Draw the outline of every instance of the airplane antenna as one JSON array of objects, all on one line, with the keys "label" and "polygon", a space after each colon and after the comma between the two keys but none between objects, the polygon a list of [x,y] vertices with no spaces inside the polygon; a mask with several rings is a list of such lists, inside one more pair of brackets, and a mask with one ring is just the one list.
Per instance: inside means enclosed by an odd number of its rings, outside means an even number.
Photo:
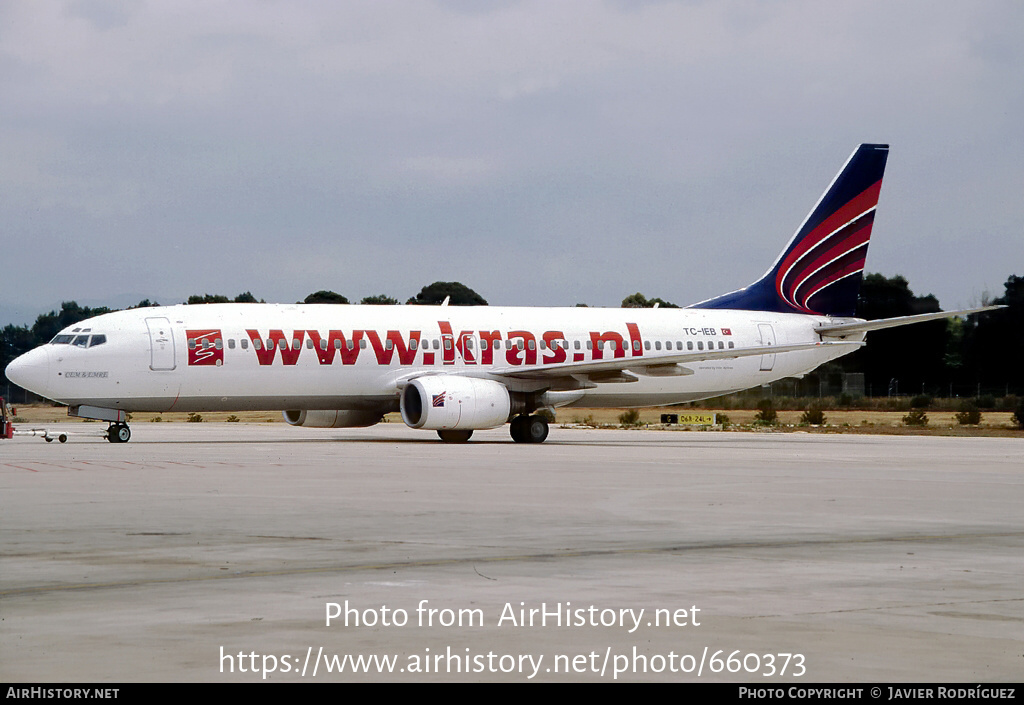
[{"label": "airplane antenna", "polygon": [[440,305],[443,307],[448,305],[450,300],[450,296],[449,294]]}]

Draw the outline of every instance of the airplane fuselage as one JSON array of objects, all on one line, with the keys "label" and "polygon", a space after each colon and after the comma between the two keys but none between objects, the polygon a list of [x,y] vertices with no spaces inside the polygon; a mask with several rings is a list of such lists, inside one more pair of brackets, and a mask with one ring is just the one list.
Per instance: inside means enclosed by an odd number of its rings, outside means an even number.
[{"label": "airplane fuselage", "polygon": [[43,396],[68,404],[71,414],[110,421],[107,436],[112,443],[130,440],[125,411],[281,410],[290,424],[332,428],[373,425],[386,413],[401,410],[402,420],[411,428],[433,430],[446,442],[466,442],[474,431],[508,424],[514,441],[540,444],[548,435],[547,409],[562,407],[636,407],[668,405],[704,399],[804,374],[859,347],[868,331],[991,310],[987,307],[869,321],[853,320],[889,146],[863,143],[853,153],[766,273],[746,287],[679,309],[525,308],[498,307],[218,304],[143,308],[102,315],[63,330],[51,342],[15,359],[5,371],[12,381]]},{"label": "airplane fuselage", "polygon": [[[724,351],[819,341],[814,327],[830,320],[822,316],[726,310],[379,306],[335,305],[213,304],[146,308],[105,314],[71,327],[31,354],[32,390],[70,406],[87,405],[129,411],[274,410],[397,410],[401,386],[412,377],[439,373],[501,380],[513,392],[535,393],[548,390],[548,406],[614,407],[667,405],[706,398],[807,372],[852,349],[825,347],[784,353],[699,361],[670,376],[640,374],[604,381],[598,376],[553,386],[549,380],[521,378],[514,373],[616,359],[650,365],[659,358],[708,350]],[[103,336],[101,344],[88,345],[96,335]]]}]

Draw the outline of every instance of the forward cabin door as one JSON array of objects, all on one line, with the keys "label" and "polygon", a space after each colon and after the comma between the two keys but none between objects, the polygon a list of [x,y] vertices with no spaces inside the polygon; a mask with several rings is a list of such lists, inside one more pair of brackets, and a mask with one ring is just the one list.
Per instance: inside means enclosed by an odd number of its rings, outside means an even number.
[{"label": "forward cabin door", "polygon": [[150,369],[155,371],[174,370],[176,366],[173,333],[168,319],[163,317],[151,317],[145,319],[149,334],[151,346],[151,360]]},{"label": "forward cabin door", "polygon": [[[761,346],[776,346],[776,338],[772,324],[758,324],[759,331],[761,336]],[[766,354],[761,356],[761,360],[760,371],[772,371],[776,355],[774,354]]]}]

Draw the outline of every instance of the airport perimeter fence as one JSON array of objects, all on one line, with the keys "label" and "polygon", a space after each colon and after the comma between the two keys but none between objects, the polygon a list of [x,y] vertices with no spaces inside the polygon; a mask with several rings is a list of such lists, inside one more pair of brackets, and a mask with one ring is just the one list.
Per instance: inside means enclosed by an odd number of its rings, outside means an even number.
[{"label": "airport perimeter fence", "polygon": [[914,408],[957,411],[963,402],[968,401],[983,411],[1015,411],[1024,395],[1024,390],[1018,390],[1007,384],[996,386],[953,384],[924,385],[916,390],[902,390],[896,379],[883,390],[874,390],[871,385],[865,385],[861,373],[823,376],[809,375],[802,379],[789,378],[755,388],[687,405],[699,408],[756,410],[761,399],[770,399],[777,410],[801,410],[813,405],[825,409],[846,409],[892,411],[907,411]]}]

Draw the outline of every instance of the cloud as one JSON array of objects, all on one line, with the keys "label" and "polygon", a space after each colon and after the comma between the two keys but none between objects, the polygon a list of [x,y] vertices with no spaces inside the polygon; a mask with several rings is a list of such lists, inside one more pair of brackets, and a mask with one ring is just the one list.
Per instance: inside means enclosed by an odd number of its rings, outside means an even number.
[{"label": "cloud", "polygon": [[[684,304],[740,286],[762,273],[854,146],[861,141],[888,141],[893,147],[868,268],[908,275],[912,287],[954,302],[985,286],[995,291],[1024,257],[1020,236],[1024,209],[1013,188],[1023,182],[1024,142],[1020,130],[1023,14],[1013,1],[970,6],[952,2],[539,2],[465,3],[453,2],[326,3],[9,3],[0,7],[0,186],[0,215],[12,302],[22,305],[150,290],[183,298],[193,292],[249,290],[269,300],[293,301],[318,288],[406,297],[436,278],[460,278],[498,304],[614,303],[637,290]],[[274,267],[295,260],[279,277]],[[963,240],[983,232],[985,242]]]}]

